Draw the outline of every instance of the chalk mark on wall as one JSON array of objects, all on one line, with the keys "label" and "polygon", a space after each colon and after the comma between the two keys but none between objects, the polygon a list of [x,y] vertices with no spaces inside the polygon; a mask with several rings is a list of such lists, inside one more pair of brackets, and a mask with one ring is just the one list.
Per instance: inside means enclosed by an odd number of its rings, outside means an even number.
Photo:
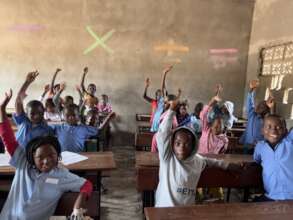
[{"label": "chalk mark on wall", "polygon": [[214,68],[216,69],[225,68],[228,64],[232,64],[238,61],[238,49],[234,48],[215,48],[209,50],[209,59],[212,63]]},{"label": "chalk mark on wall", "polygon": [[15,24],[17,25],[13,25],[9,27],[8,28],[9,31],[22,32],[34,32],[39,31],[45,29],[45,26],[40,24]]},{"label": "chalk mark on wall", "polygon": [[114,52],[111,48],[106,45],[105,42],[112,36],[115,31],[114,29],[113,29],[105,34],[105,35],[101,37],[97,36],[97,34],[92,30],[90,26],[86,26],[86,29],[89,33],[95,40],[95,42],[90,46],[86,49],[84,50],[83,54],[85,55],[92,51],[93,50],[97,47],[99,46],[103,48],[105,50],[110,54],[113,54]]},{"label": "chalk mark on wall", "polygon": [[288,100],[289,96],[291,90],[293,90],[293,88],[286,88],[284,92],[283,99],[283,104],[288,104]]}]

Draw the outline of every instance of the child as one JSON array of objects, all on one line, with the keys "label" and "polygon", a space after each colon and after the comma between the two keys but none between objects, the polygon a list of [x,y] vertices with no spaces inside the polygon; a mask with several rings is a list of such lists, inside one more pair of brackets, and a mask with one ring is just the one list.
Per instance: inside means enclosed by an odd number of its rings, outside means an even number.
[{"label": "child", "polygon": [[200,119],[200,112],[201,112],[203,108],[203,104],[204,103],[200,102],[196,104],[194,108],[194,112],[193,115],[197,118],[195,119]]},{"label": "child", "polygon": [[195,131],[199,138],[201,135],[201,127],[200,112],[202,111],[203,107],[203,103],[200,102],[195,105],[194,112],[190,117],[190,125]]},{"label": "child", "polygon": [[220,88],[218,85],[218,89],[215,97],[212,98],[208,105],[204,106],[204,107],[200,114],[201,121],[202,127],[202,134],[199,143],[199,147],[198,152],[203,154],[210,153],[216,154],[223,153],[227,150],[228,144],[228,139],[225,133],[223,133],[224,128],[223,119],[219,116],[215,117],[211,124],[208,123],[208,114],[215,104],[216,104],[221,100],[219,96],[220,92]]},{"label": "child", "polygon": [[187,111],[187,105],[184,101],[183,103],[180,103],[177,110],[176,116],[178,123],[179,128],[181,126],[188,126],[190,123],[191,122],[191,118]]},{"label": "child", "polygon": [[173,206],[192,205],[195,201],[196,187],[202,172],[206,166],[216,166],[225,169],[233,169],[234,165],[232,164],[227,164],[220,160],[206,158],[197,154],[197,139],[192,129],[188,127],[179,127],[172,133],[172,121],[175,114],[175,110],[177,106],[178,100],[174,101],[170,101],[170,108],[167,112],[166,116],[160,126],[157,135],[157,139],[160,163],[159,174],[159,182],[156,193],[155,200],[155,207],[162,207]]},{"label": "child", "polygon": [[25,150],[21,147],[15,139],[12,129],[6,114],[6,107],[12,96],[12,92],[10,89],[10,93],[6,93],[6,97],[0,105],[0,135],[8,152],[11,156],[10,164],[16,169],[13,181],[8,197],[0,215],[0,219],[11,220],[48,220],[53,214],[60,198],[64,192],[71,191],[80,193],[74,204],[74,211],[72,217],[79,217],[83,216],[83,204],[87,197],[89,197],[92,191],[92,184],[87,180],[70,173],[65,167],[57,165],[61,155],[60,145],[55,137],[49,136],[36,138],[31,140]]},{"label": "child", "polygon": [[55,84],[55,81],[58,74],[61,70],[60,68],[57,68],[53,76],[50,87],[48,98],[53,98],[54,95],[58,92],[60,88],[60,84]]},{"label": "child", "polygon": [[96,90],[96,85],[92,83],[88,85],[87,90],[85,89],[84,82],[86,76],[88,72],[88,68],[86,67],[85,66],[84,71],[81,81],[80,85],[81,91],[83,95],[83,99],[85,108],[85,110],[84,114],[86,114],[88,110],[95,108],[98,106],[99,102],[98,98],[95,96]]},{"label": "child", "polygon": [[255,107],[254,101],[255,93],[256,88],[260,85],[258,80],[252,80],[249,84],[250,90],[248,94],[246,104],[246,108],[248,115],[248,119],[247,126],[243,134],[240,139],[240,143],[244,144],[245,151],[246,153],[248,149],[253,147],[257,142],[263,140],[262,128],[263,126],[263,119],[266,115],[270,113],[270,111],[273,112],[274,102],[273,97],[270,95],[269,99],[267,101],[263,101],[261,102]]},{"label": "child", "polygon": [[86,139],[93,136],[97,136],[99,130],[104,128],[115,115],[114,111],[108,115],[103,123],[99,127],[95,127],[78,124],[79,120],[79,110],[77,105],[69,105],[64,108],[64,115],[65,123],[56,125],[50,125],[54,131],[61,145],[63,151],[80,152],[84,150],[84,146]]},{"label": "child", "polygon": [[[152,98],[147,95],[147,91],[150,85],[150,80],[151,79],[147,78],[145,83],[145,85],[146,83],[144,92],[143,97],[147,102],[151,103],[151,116],[150,123],[152,126],[154,114],[156,111],[157,110],[159,101],[162,95],[162,93],[160,89],[157,89],[155,93],[155,99]],[[160,104],[161,106],[163,105],[161,104]]]},{"label": "child", "polygon": [[101,114],[108,114],[112,112],[112,108],[109,102],[109,99],[107,95],[106,94],[102,94],[101,97],[102,102],[97,106],[97,108]]},{"label": "child", "polygon": [[17,140],[21,147],[26,147],[27,143],[31,140],[39,136],[45,136],[53,134],[52,129],[48,126],[44,120],[44,109],[43,105],[40,101],[34,100],[27,103],[26,108],[27,114],[25,114],[23,107],[23,100],[26,96],[25,92],[29,86],[35,79],[39,75],[38,71],[34,71],[36,72],[31,72],[27,74],[26,80],[19,91],[15,101],[15,105],[16,113],[12,116],[18,128],[16,135]]},{"label": "child", "polygon": [[48,98],[45,103],[45,109],[44,118],[46,121],[55,122],[61,122],[61,115],[59,111],[58,112],[52,98]]},{"label": "child", "polygon": [[264,120],[264,124],[262,129],[264,137],[264,140],[258,142],[255,148],[254,155],[253,154],[254,159],[257,163],[261,164],[262,168],[263,184],[264,184],[265,194],[261,200],[263,201],[282,200],[293,200],[293,129],[288,133],[286,128],[286,124],[284,119],[277,115],[272,114],[265,117]]},{"label": "child", "polygon": [[[160,118],[164,110],[164,98],[167,94],[165,83],[166,79],[167,73],[170,72],[173,67],[174,66],[169,66],[163,70],[163,76],[161,88],[161,94],[162,94],[159,98],[157,102],[157,106],[153,116],[151,127],[150,131],[153,132],[157,132],[157,131],[159,127],[160,122]],[[146,83],[146,88],[148,87],[148,83]]]}]

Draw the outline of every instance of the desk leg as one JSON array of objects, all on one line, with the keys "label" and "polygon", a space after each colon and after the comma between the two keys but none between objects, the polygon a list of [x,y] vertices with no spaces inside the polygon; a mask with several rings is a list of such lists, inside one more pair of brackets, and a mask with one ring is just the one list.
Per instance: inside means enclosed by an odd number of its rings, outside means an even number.
[{"label": "desk leg", "polygon": [[144,208],[147,207],[154,207],[154,191],[143,191],[142,194],[143,207],[143,211],[144,213]]},{"label": "desk leg", "polygon": [[248,202],[249,194],[249,187],[245,187],[244,190],[243,202]]}]

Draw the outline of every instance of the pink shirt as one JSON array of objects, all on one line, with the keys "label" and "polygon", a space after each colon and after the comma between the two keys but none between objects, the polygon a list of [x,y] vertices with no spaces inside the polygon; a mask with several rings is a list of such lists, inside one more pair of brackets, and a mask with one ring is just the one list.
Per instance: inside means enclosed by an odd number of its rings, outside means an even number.
[{"label": "pink shirt", "polygon": [[228,146],[228,139],[226,135],[225,134],[215,135],[211,132],[211,129],[208,123],[208,113],[210,109],[210,108],[207,104],[203,109],[200,114],[200,118],[202,123],[202,134],[199,142],[199,146],[198,153],[200,153],[204,154],[209,153],[218,154],[223,153],[227,150]]}]

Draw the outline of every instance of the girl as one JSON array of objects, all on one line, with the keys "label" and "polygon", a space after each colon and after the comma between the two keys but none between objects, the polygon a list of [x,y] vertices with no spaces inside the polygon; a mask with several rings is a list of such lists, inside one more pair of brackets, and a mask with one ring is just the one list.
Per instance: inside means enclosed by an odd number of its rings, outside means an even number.
[{"label": "girl", "polygon": [[52,98],[48,98],[45,103],[45,107],[44,118],[46,121],[55,122],[61,122],[61,115],[59,111],[58,112]]},{"label": "girl", "polygon": [[223,133],[224,129],[224,125],[223,120],[220,116],[215,117],[211,123],[209,125],[208,120],[208,114],[211,109],[221,100],[219,96],[221,89],[220,85],[219,87],[218,85],[216,96],[212,98],[208,105],[204,106],[204,107],[200,115],[201,120],[202,124],[202,135],[199,142],[199,148],[198,152],[204,154],[208,153],[212,153],[216,154],[223,153],[227,150],[228,146],[228,139],[225,133]]},{"label": "girl", "polygon": [[77,198],[74,205],[73,217],[82,217],[84,212],[82,208],[85,200],[92,193],[92,184],[87,180],[70,173],[66,168],[57,166],[60,159],[61,150],[59,142],[54,136],[38,137],[30,141],[26,150],[20,147],[14,136],[12,129],[6,114],[6,107],[12,96],[12,89],[10,92],[5,94],[6,96],[0,105],[0,135],[5,146],[8,152],[11,156],[10,164],[16,169],[13,181],[8,197],[0,215],[0,219],[11,220],[40,220],[38,219],[48,220],[53,214],[60,198],[64,192],[71,191],[80,193]]},{"label": "girl", "polygon": [[112,112],[112,107],[110,103],[109,104],[109,99],[108,95],[104,94],[101,95],[101,100],[102,100],[100,104],[96,106],[98,107],[97,108],[101,114],[108,114]]}]

